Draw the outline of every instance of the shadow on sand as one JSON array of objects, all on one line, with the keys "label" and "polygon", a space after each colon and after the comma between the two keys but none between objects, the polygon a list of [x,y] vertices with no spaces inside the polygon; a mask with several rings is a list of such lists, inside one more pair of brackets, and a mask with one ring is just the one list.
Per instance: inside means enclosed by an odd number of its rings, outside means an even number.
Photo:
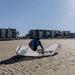
[{"label": "shadow on sand", "polygon": [[5,64],[6,65],[16,63],[22,61],[26,61],[38,59],[49,57],[52,57],[58,54],[58,53],[53,54],[55,55],[49,55],[45,56],[35,57],[23,56],[16,55],[8,59],[1,61],[0,60],[0,65]]}]

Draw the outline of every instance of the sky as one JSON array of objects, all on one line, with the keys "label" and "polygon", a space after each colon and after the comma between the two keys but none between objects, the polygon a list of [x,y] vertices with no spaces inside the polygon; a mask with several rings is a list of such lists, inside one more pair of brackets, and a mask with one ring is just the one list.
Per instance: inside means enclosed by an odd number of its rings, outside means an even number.
[{"label": "sky", "polygon": [[75,32],[75,0],[0,0],[0,28],[6,28],[10,27],[11,29],[13,28],[20,32],[20,36],[26,36],[24,35],[28,34],[29,30],[34,29],[34,30],[37,29],[49,30],[53,30],[68,31]]}]

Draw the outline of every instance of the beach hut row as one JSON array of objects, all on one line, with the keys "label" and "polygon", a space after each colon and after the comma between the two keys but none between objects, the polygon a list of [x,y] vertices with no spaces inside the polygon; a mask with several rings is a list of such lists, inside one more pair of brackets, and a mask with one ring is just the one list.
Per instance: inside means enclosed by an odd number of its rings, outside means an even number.
[{"label": "beach hut row", "polygon": [[16,29],[12,29],[8,28],[8,29],[1,28],[0,31],[0,38],[15,38],[16,36]]}]

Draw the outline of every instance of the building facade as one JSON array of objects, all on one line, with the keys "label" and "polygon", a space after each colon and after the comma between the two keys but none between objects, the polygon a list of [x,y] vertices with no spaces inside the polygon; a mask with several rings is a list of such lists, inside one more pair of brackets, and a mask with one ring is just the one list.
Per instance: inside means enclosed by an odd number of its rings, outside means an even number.
[{"label": "building facade", "polygon": [[31,39],[38,36],[39,37],[42,39],[52,38],[56,38],[56,35],[59,34],[60,35],[61,34],[59,30],[42,30],[36,29],[38,30],[29,30],[28,37],[29,38]]},{"label": "building facade", "polygon": [[40,37],[40,39],[44,39],[53,38],[75,38],[75,33],[71,33],[70,31],[66,31],[54,30],[43,30],[38,29],[34,30],[29,30],[29,33],[25,36],[29,39],[31,39],[36,37]]},{"label": "building facade", "polygon": [[8,28],[8,29],[1,28],[0,31],[0,38],[16,38],[16,29],[12,29]]}]

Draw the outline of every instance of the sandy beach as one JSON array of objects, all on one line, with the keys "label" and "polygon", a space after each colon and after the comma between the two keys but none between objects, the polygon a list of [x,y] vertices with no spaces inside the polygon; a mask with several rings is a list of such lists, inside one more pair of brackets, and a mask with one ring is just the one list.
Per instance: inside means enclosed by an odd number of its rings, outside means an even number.
[{"label": "sandy beach", "polygon": [[[38,58],[34,58],[21,56],[17,56],[16,53],[16,49],[17,45],[25,45],[25,46],[29,44],[27,43],[29,43],[31,39],[30,40],[26,39],[28,40],[16,40],[4,41],[0,41],[0,75],[75,75],[75,39],[42,39],[41,41],[44,48],[44,49],[48,48],[51,44],[61,44],[61,50],[56,54],[52,56],[50,56],[50,55]],[[37,48],[41,49],[40,47]]]}]

